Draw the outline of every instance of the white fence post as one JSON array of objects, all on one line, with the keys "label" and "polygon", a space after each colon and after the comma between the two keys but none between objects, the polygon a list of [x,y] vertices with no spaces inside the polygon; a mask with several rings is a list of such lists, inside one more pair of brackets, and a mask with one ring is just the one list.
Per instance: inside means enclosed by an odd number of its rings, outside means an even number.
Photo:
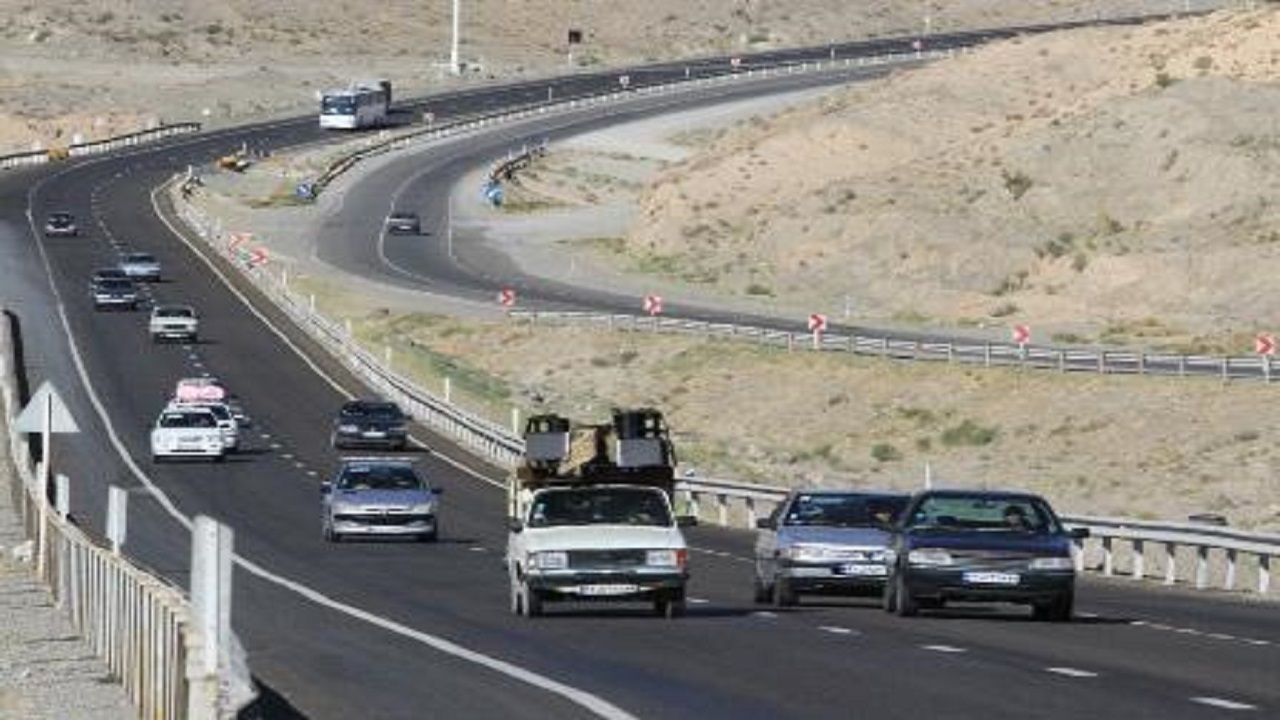
[{"label": "white fence post", "polygon": [[1268,594],[1270,589],[1271,576],[1270,572],[1271,556],[1263,554],[1258,555],[1258,593],[1262,595]]},{"label": "white fence post", "polygon": [[231,529],[206,516],[197,516],[192,532],[191,585],[192,621],[188,638],[188,658],[186,672],[189,687],[187,720],[219,720],[219,668],[221,656],[229,650],[231,598],[231,571],[233,536]]},{"label": "white fence post", "polygon": [[1103,566],[1103,571],[1105,576],[1112,576],[1114,571],[1114,561],[1111,537],[1102,537]]},{"label": "white fence post", "polygon": [[1171,542],[1164,543],[1165,553],[1165,572],[1164,585],[1174,585],[1177,579],[1176,552],[1176,545]]},{"label": "white fence post", "polygon": [[1237,561],[1237,550],[1228,548],[1226,551],[1226,564],[1224,580],[1224,589],[1229,591],[1234,589],[1236,579]]},{"label": "white fence post", "polygon": [[1195,587],[1200,590],[1207,588],[1209,571],[1208,560],[1209,546],[1197,545],[1196,552]]},{"label": "white fence post", "polygon": [[1133,564],[1132,569],[1132,578],[1136,580],[1144,579],[1145,570],[1144,542],[1140,539],[1136,539],[1132,541]]},{"label": "white fence post", "polygon": [[106,533],[113,555],[119,556],[121,547],[125,542],[127,534],[127,507],[128,495],[126,490],[113,485],[109,487],[107,512]]}]

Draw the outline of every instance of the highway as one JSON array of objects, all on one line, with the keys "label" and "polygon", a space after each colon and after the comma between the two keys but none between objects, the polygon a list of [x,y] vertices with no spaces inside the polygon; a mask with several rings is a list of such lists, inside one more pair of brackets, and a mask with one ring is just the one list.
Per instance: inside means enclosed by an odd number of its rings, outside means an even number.
[{"label": "highway", "polygon": [[[127,553],[175,583],[184,584],[188,550],[184,525],[195,514],[208,514],[233,527],[238,556],[234,624],[266,695],[263,717],[354,718],[624,717],[701,718],[771,717],[1202,718],[1242,711],[1265,717],[1280,712],[1280,619],[1273,605],[1218,595],[1197,596],[1118,583],[1084,582],[1077,600],[1081,621],[1067,625],[1032,623],[1022,611],[957,609],[910,620],[885,615],[873,600],[818,602],[778,611],[750,603],[750,533],[707,527],[695,529],[690,612],[678,621],[658,620],[646,608],[552,607],[550,616],[533,622],[510,615],[501,555],[505,540],[502,493],[489,479],[501,476],[422,430],[418,466],[445,490],[441,543],[324,543],[320,536],[318,484],[337,464],[326,435],[336,407],[360,385],[319,353],[251,289],[225,282],[156,216],[153,189],[190,163],[203,163],[240,145],[273,148],[316,140],[313,117],[179,140],[120,156],[0,176],[0,301],[21,319],[29,385],[51,379],[68,401],[84,432],[57,440],[57,469],[73,478],[72,513],[91,530],[100,528],[108,482],[133,488]],[[150,464],[146,430],[177,378],[208,372],[224,380],[253,417],[246,450],[222,465],[194,463]],[[154,252],[165,266],[165,279],[150,288],[154,300],[191,303],[202,313],[202,341],[195,345],[151,346],[142,312],[94,313],[86,295],[92,269],[113,263],[123,247]],[[506,104],[543,87],[468,92],[431,103],[438,117]],[[27,210],[39,221],[51,209],[72,210],[86,230],[82,238],[43,239],[34,231]],[[612,300],[548,287],[548,301],[578,308]],[[484,291],[462,275],[439,279],[463,293]],[[474,167],[485,146],[451,162]],[[565,83],[615,82],[605,76]]]}]

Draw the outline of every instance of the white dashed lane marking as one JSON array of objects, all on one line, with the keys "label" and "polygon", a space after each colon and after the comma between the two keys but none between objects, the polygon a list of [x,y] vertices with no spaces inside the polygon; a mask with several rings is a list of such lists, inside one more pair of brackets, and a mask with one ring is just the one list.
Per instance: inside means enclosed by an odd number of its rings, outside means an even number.
[{"label": "white dashed lane marking", "polygon": [[818,629],[829,633],[841,635],[850,635],[855,634],[855,631],[849,628],[834,626],[820,626]]},{"label": "white dashed lane marking", "polygon": [[935,652],[957,654],[967,652],[967,649],[944,645],[924,645],[920,648]]},{"label": "white dashed lane marking", "polygon": [[709,604],[710,600],[703,598],[697,598],[691,597],[687,599],[687,603],[700,605],[705,604]]},{"label": "white dashed lane marking", "polygon": [[1258,710],[1257,706],[1222,698],[1212,697],[1192,697],[1191,701],[1197,703],[1225,710],[1242,711],[1247,711]]},{"label": "white dashed lane marking", "polygon": [[1081,678],[1097,677],[1099,675],[1095,672],[1069,667],[1051,667],[1044,669],[1048,672],[1068,677]]},{"label": "white dashed lane marking", "polygon": [[776,618],[777,614],[773,612],[769,611],[757,611],[752,613],[752,616],[760,618]]},{"label": "white dashed lane marking", "polygon": [[1242,637],[1226,633],[1210,632],[1193,628],[1177,627],[1160,623],[1156,623],[1140,620],[1135,620],[1128,623],[1133,626],[1191,636],[1204,637],[1221,641],[1237,642],[1260,647],[1269,646],[1273,644],[1272,640]]},{"label": "white dashed lane marking", "polygon": [[482,547],[478,546],[474,546],[467,549],[472,552],[487,552],[487,548]]}]

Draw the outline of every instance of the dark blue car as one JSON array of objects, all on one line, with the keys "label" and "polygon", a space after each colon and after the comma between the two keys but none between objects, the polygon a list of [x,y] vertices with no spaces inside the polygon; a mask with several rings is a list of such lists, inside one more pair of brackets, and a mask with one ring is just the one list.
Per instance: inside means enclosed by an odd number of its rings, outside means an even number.
[{"label": "dark blue car", "polygon": [[1030,605],[1037,620],[1068,621],[1073,616],[1075,569],[1072,553],[1072,541],[1087,536],[1087,529],[1066,530],[1046,500],[1031,493],[981,490],[928,490],[915,494],[896,524],[890,541],[889,570],[884,596],[884,610],[912,617],[921,609],[940,608],[950,601],[979,602],[1003,602]]}]

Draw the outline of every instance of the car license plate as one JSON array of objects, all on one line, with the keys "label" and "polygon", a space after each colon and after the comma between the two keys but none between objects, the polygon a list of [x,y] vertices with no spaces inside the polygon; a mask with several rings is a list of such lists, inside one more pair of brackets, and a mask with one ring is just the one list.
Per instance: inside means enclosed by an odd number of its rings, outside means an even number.
[{"label": "car license plate", "polygon": [[837,567],[836,573],[840,575],[859,576],[885,576],[887,573],[886,566],[877,564],[845,564]]},{"label": "car license plate", "polygon": [[964,582],[972,584],[1005,585],[1017,585],[1020,581],[1020,575],[1015,573],[987,572],[965,572],[962,577]]},{"label": "car license plate", "polygon": [[364,437],[369,438],[382,438],[386,437],[386,433],[381,431],[367,431],[364,433]]},{"label": "car license plate", "polygon": [[579,594],[585,596],[612,596],[630,594],[639,591],[639,586],[632,584],[594,584],[590,585],[584,585],[579,588]]}]

